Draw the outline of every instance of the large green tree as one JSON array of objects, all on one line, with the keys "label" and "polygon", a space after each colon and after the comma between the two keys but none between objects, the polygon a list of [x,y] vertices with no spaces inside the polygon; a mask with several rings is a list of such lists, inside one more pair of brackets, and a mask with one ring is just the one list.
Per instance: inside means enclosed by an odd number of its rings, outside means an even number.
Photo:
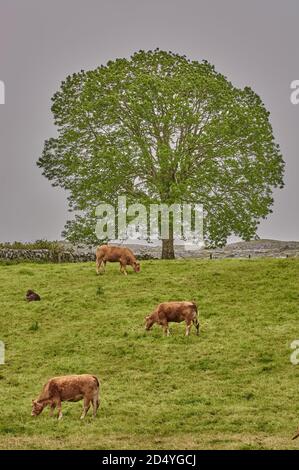
[{"label": "large green tree", "polygon": [[[72,241],[95,241],[95,207],[102,202],[115,203],[118,195],[127,195],[128,202],[155,203],[201,203],[204,207],[204,234],[206,242],[215,246],[223,244],[232,233],[246,240],[254,236],[260,219],[266,217],[271,210],[273,188],[283,186],[283,160],[278,146],[275,142],[267,111],[258,95],[247,86],[242,90],[235,87],[208,62],[191,61],[174,53],[157,50],[136,52],[130,59],[118,59],[91,71],[82,71],[67,77],[53,98],[52,110],[59,136],[47,140],[38,165],[53,185],[65,188],[69,193],[69,209],[78,214],[66,224],[64,235]],[[173,242],[170,229],[169,240],[163,240],[162,258],[174,257]]]}]

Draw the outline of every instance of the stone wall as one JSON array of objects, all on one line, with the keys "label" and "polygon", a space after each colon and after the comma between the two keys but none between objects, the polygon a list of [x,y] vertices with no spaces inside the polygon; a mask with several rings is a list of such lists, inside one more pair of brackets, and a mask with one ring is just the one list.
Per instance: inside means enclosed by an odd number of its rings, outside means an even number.
[{"label": "stone wall", "polygon": [[[187,251],[181,246],[177,246],[175,250],[177,259],[197,258],[202,259],[239,258],[259,258],[263,257],[278,258],[284,258],[299,257],[299,242],[283,242],[272,240],[259,240],[250,242],[241,242],[228,245],[224,248],[210,249],[202,249],[194,251]],[[11,262],[17,261],[50,262],[78,262],[95,261],[95,253],[96,247],[81,245],[74,246],[66,243],[61,243],[59,250],[37,249],[38,250],[19,249],[0,249],[0,260]],[[141,245],[129,245],[139,259],[160,259],[161,255],[161,247],[149,247]]]},{"label": "stone wall", "polygon": [[0,260],[5,261],[21,261],[44,262],[74,262],[95,261],[95,254],[91,252],[78,252],[66,250],[62,250],[58,252],[53,251],[45,249],[30,250],[18,249],[0,249]]}]

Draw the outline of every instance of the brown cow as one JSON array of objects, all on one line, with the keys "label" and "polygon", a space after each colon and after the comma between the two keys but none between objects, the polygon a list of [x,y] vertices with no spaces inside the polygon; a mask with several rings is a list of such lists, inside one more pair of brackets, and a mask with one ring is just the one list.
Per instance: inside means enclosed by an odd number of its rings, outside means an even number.
[{"label": "brown cow", "polygon": [[81,375],[72,375],[56,377],[49,380],[43,387],[42,391],[37,399],[32,401],[32,410],[31,415],[36,416],[40,414],[47,405],[49,405],[51,410],[49,415],[53,416],[56,405],[58,410],[58,419],[62,418],[62,412],[61,401],[68,401],[75,402],[83,399],[83,411],[81,417],[82,420],[86,415],[90,407],[91,402],[93,406],[93,415],[95,418],[99,403],[99,389],[100,385],[97,377],[89,374],[85,374]]},{"label": "brown cow", "polygon": [[135,272],[140,272],[140,263],[137,262],[136,258],[133,253],[129,248],[123,247],[103,245],[97,248],[96,253],[96,271],[99,275],[101,266],[103,266],[103,272],[105,272],[106,262],[120,262],[120,270],[123,274],[127,275],[126,266],[131,265]]},{"label": "brown cow", "polygon": [[159,304],[155,310],[148,316],[145,317],[146,324],[145,329],[150,330],[154,323],[161,325],[166,335],[169,336],[170,335],[168,323],[171,322],[178,322],[186,321],[186,336],[189,336],[191,327],[193,323],[197,331],[197,336],[199,333],[199,322],[197,318],[197,306],[194,302],[180,301],[177,302],[166,302]]}]

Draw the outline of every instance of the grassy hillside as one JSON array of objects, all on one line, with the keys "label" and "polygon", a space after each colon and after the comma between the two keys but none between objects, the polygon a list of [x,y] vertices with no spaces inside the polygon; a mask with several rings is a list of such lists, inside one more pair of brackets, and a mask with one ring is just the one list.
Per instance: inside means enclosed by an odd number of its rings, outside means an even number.
[{"label": "grassy hillside", "polygon": [[[118,266],[109,264],[105,276],[96,276],[93,264],[27,265],[0,266],[0,339],[6,343],[6,365],[0,365],[1,412],[0,417],[0,448],[65,448],[108,449],[145,448],[149,449],[182,448],[299,448],[299,441],[289,440],[299,424],[299,368],[290,363],[290,343],[299,337],[298,304],[298,281],[299,261],[294,259],[268,260],[148,261],[142,263],[142,271],[139,275],[132,272],[126,277],[119,274]],[[64,418],[61,422],[49,417],[48,407],[38,418],[31,418],[31,399],[36,397],[46,379],[56,375],[85,372],[97,374],[102,382],[101,407],[95,421],[89,415],[84,422],[80,421],[81,403],[63,403]],[[171,328],[172,336],[167,339],[157,325],[149,334],[144,331],[143,319],[157,303],[168,300],[197,300],[202,331],[197,338],[193,329],[190,338],[184,337],[184,326],[173,324]],[[42,297],[41,302],[27,304],[23,299],[27,288],[35,289]]]}]

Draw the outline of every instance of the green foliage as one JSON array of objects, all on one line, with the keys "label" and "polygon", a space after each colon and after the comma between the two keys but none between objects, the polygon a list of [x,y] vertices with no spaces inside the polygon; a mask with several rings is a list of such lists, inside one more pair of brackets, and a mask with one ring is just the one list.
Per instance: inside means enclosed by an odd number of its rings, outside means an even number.
[{"label": "green foliage", "polygon": [[[0,416],[0,448],[53,449],[137,449],[252,448],[259,449],[298,448],[298,442],[289,440],[298,426],[299,406],[297,396],[299,367],[290,363],[290,343],[298,337],[298,260],[294,259],[270,260],[217,260],[143,261],[141,274],[136,275],[130,269],[128,277],[120,275],[117,264],[108,264],[106,273],[100,279],[105,296],[96,295],[99,282],[93,263],[71,264],[33,264],[28,267],[36,274],[30,280],[30,286],[42,296],[42,302],[24,303],[24,292],[27,287],[26,277],[19,277],[20,266],[4,266],[0,268],[0,312],[1,338],[6,348],[6,364],[0,366],[1,401],[3,405]],[[31,400],[37,396],[42,386],[51,376],[86,372],[97,374],[101,380],[101,407],[95,421],[89,415],[84,423],[79,419],[82,403],[63,403],[64,419],[60,422],[50,418],[48,408],[37,418],[31,418]],[[193,299],[198,302],[201,327],[200,337],[196,337],[194,330],[189,338],[184,337],[184,324],[171,324],[172,337],[164,338],[160,327],[155,326],[151,332],[144,332],[144,318],[159,301]],[[29,328],[34,322],[38,323],[38,330]]]},{"label": "green foliage", "polygon": [[57,252],[60,248],[60,245],[58,241],[50,241],[43,239],[39,240],[34,241],[36,242],[20,242],[16,241],[12,242],[8,242],[0,243],[0,249],[20,249],[37,250],[46,249],[52,251],[57,250]]},{"label": "green foliage", "polygon": [[282,187],[284,165],[280,151],[274,140],[268,113],[258,95],[249,88],[237,89],[208,62],[189,61],[186,57],[158,50],[152,51],[139,51],[129,59],[118,59],[91,71],[82,71],[67,77],[54,97],[52,109],[59,137],[47,140],[38,165],[53,185],[68,189],[70,210],[80,212],[75,219],[67,223],[63,234],[73,242],[81,241],[96,242],[94,208],[101,202],[116,204],[117,196],[126,194],[128,202],[153,203],[202,203],[205,210],[205,239],[211,245],[221,245],[233,233],[247,240],[254,236],[259,221],[271,211],[273,187]]}]

